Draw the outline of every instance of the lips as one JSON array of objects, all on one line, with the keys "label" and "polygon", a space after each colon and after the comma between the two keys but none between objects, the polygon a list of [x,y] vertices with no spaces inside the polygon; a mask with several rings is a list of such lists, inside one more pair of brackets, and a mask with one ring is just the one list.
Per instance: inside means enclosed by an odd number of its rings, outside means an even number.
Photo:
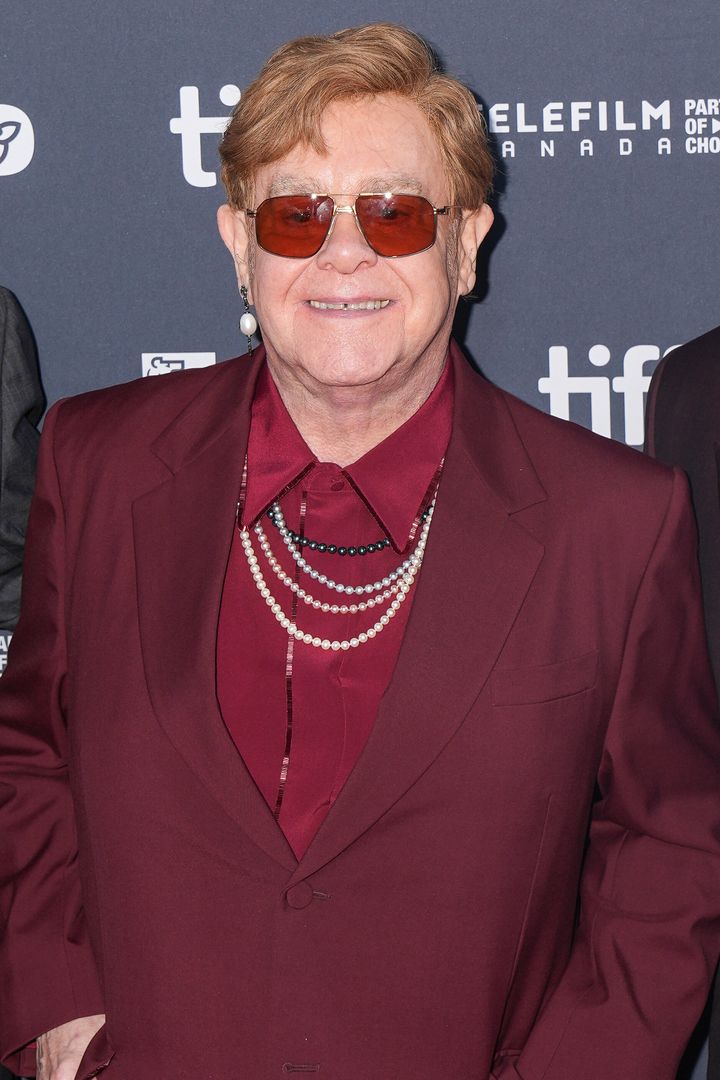
[{"label": "lips", "polygon": [[390,299],[372,299],[354,302],[347,301],[324,301],[311,299],[308,302],[311,308],[318,310],[357,311],[367,311],[378,310],[386,307],[390,303]]}]

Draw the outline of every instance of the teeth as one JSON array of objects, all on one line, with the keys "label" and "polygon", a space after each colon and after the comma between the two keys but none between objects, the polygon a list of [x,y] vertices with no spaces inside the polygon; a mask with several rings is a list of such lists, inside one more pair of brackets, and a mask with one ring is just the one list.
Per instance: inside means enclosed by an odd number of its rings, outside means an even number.
[{"label": "teeth", "polygon": [[377,310],[385,307],[390,303],[389,299],[383,300],[372,300],[356,303],[330,303],[313,300],[308,301],[311,307],[322,310]]}]

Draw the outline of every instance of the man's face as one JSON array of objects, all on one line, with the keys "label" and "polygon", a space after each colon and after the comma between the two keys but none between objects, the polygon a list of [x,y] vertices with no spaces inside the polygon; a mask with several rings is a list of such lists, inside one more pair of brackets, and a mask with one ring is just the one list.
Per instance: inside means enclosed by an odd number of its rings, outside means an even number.
[{"label": "man's face", "polygon": [[[314,393],[324,387],[358,387],[382,381],[388,389],[405,379],[414,365],[436,362],[444,356],[458,295],[472,287],[474,258],[478,244],[493,219],[487,206],[477,214],[463,216],[458,239],[450,217],[439,216],[436,244],[417,254],[395,258],[380,257],[368,246],[351,214],[336,215],[332,231],[316,256],[296,259],[272,255],[255,246],[249,259],[246,244],[255,245],[252,225],[241,213],[233,215],[233,227],[220,228],[229,247],[241,259],[239,277],[248,281],[272,370],[300,382]],[[300,145],[281,160],[259,169],[256,179],[255,207],[271,195],[314,192],[332,194],[340,207],[349,204],[359,192],[396,191],[423,195],[436,207],[453,202],[436,143],[423,115],[415,104],[394,94],[332,104],[323,116],[322,133],[329,152],[323,155]],[[383,306],[358,309],[320,308],[318,304],[360,303],[379,300]]]}]

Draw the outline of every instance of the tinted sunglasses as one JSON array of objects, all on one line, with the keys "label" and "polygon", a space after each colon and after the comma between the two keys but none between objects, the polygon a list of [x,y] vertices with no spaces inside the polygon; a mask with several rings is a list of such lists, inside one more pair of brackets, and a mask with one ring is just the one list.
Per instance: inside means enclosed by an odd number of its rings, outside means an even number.
[{"label": "tinted sunglasses", "polygon": [[453,206],[434,207],[426,198],[413,194],[359,193],[351,204],[338,206],[334,198],[327,194],[280,195],[266,199],[255,209],[246,209],[246,214],[255,221],[256,236],[259,246],[271,254],[293,258],[307,258],[317,254],[332,229],[336,213],[351,213],[367,244],[380,256],[390,258],[406,256],[421,252],[435,244],[438,215],[447,215]]}]

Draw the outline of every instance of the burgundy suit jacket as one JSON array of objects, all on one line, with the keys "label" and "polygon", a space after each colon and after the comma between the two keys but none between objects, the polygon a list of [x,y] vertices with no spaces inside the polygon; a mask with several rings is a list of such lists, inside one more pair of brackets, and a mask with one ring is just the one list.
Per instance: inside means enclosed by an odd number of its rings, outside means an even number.
[{"label": "burgundy suit jacket", "polygon": [[1,1043],[8,1063],[35,1034],[78,1015],[106,1011],[107,1023],[92,1042],[77,1076],[117,1080],[277,1080],[294,1071],[339,1080],[670,1080],[706,995],[717,952],[720,743],[700,612],[693,529],[683,477],[636,453],[536,411],[487,383],[456,352],[454,428],[424,563],[399,660],[363,755],[301,862],[297,862],[222,724],[215,688],[216,630],[243,460],[254,380],[261,357],[100,391],[56,405],[47,420],[28,551],[24,611],[1,688],[5,751],[0,781],[6,918]]}]

